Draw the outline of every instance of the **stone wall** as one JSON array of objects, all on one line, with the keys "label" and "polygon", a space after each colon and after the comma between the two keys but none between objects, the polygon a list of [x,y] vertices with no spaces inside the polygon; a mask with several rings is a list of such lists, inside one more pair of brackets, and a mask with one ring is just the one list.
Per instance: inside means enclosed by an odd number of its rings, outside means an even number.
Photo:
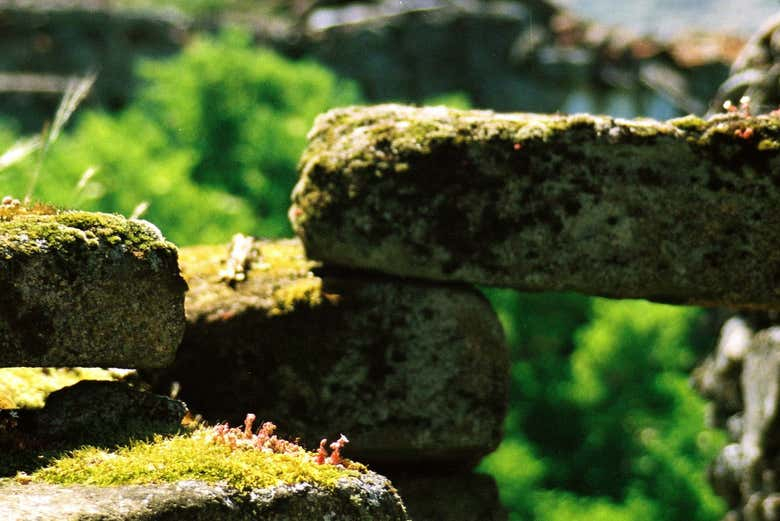
[{"label": "stone wall", "polygon": [[742,42],[738,37],[696,34],[665,41],[636,35],[623,30],[581,21],[543,1],[506,2],[418,0],[400,3],[392,0],[288,11],[274,18],[261,12],[222,13],[217,17],[193,18],[171,10],[122,10],[109,7],[111,3],[82,0],[75,2],[0,2],[0,89],[3,93],[0,112],[19,120],[24,130],[37,131],[54,112],[68,78],[96,70],[99,78],[89,102],[113,110],[125,106],[137,83],[132,69],[139,58],[166,56],[180,49],[197,30],[215,31],[224,24],[239,23],[254,32],[258,44],[267,45],[291,57],[311,57],[358,82],[369,102],[402,101],[420,103],[431,96],[458,91],[467,94],[475,106],[504,110],[518,110],[640,114],[670,117],[678,111],[701,113]]}]

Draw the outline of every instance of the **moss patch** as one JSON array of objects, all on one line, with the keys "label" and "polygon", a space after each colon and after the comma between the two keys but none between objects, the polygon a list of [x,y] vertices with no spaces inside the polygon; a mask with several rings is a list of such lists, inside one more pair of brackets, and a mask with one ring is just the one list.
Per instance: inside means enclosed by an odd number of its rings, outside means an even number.
[{"label": "moss patch", "polygon": [[175,246],[165,240],[156,228],[143,221],[128,219],[118,215],[77,211],[68,211],[59,213],[29,213],[19,214],[7,220],[0,219],[0,257],[9,260],[18,255],[28,255],[58,251],[70,244],[82,242],[91,247],[124,245],[134,251],[145,252],[152,250],[166,250],[175,251]]},{"label": "moss patch", "polygon": [[49,368],[17,367],[15,368],[0,368],[0,409],[19,408],[38,408],[43,407],[45,398],[52,392],[74,384],[82,380],[117,380],[123,377],[126,371],[95,368]]},{"label": "moss patch", "polygon": [[181,248],[180,253],[181,271],[191,290],[186,297],[186,310],[188,317],[199,316],[218,320],[228,318],[234,313],[249,308],[264,309],[267,316],[276,316],[290,313],[301,307],[308,308],[318,305],[321,300],[321,281],[311,271],[320,265],[306,258],[300,242],[296,240],[262,241],[257,241],[258,259],[250,265],[245,280],[234,285],[220,282],[220,271],[228,257],[228,248],[224,246],[200,246]]},{"label": "moss patch", "polygon": [[276,454],[250,449],[231,450],[228,446],[212,443],[208,429],[200,428],[189,435],[178,435],[167,439],[157,436],[152,442],[137,442],[127,447],[112,451],[89,447],[76,450],[69,455],[56,460],[49,466],[39,470],[32,475],[33,480],[57,484],[82,484],[103,486],[162,483],[186,480],[200,480],[211,484],[224,483],[239,490],[305,482],[327,488],[334,488],[340,478],[360,476],[360,471],[326,464],[320,465],[313,462],[312,453]]}]

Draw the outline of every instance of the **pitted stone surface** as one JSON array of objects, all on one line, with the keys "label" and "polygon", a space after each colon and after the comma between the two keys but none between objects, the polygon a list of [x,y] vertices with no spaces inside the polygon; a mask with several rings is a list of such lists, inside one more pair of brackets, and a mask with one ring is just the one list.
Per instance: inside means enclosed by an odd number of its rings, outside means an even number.
[{"label": "pitted stone surface", "polygon": [[508,352],[501,327],[487,300],[474,289],[459,285],[444,285],[358,273],[327,272],[304,256],[299,240],[259,241],[243,281],[220,279],[230,251],[222,245],[181,249],[182,272],[192,288],[187,297],[187,330],[173,366],[153,375],[158,392],[167,393],[172,381],[180,382],[180,396],[193,412],[213,421],[240,422],[248,410],[257,414],[258,418],[273,420],[286,438],[300,437],[306,447],[315,448],[321,439],[348,435],[348,456],[372,464],[382,461],[458,461],[466,466],[493,450],[500,440],[508,390]]},{"label": "pitted stone surface", "polygon": [[254,520],[273,521],[309,521],[315,519],[329,519],[345,521],[404,521],[408,519],[400,499],[388,481],[381,476],[369,472],[358,478],[345,478],[331,491],[304,483],[240,492],[222,486],[193,481],[151,485],[130,485],[111,487],[79,486],[63,486],[34,483],[22,485],[9,480],[0,480],[0,519],[7,521],[246,521]]},{"label": "pitted stone surface", "polygon": [[664,122],[581,115],[498,114],[490,112],[385,105],[334,110],[317,118],[300,164],[301,179],[294,192],[290,216],[309,256],[327,263],[427,279],[462,281],[534,291],[572,291],[618,298],[645,298],[664,302],[763,308],[780,308],[780,158],[780,119],[772,116],[748,117],[736,113],[703,120],[692,116]]},{"label": "pitted stone surface", "polygon": [[127,219],[117,215],[82,212],[64,212],[53,214],[21,214],[17,216],[0,215],[0,366],[52,366],[155,367],[164,366],[172,360],[184,329],[184,293],[187,287],[179,273],[176,247],[164,239],[157,228],[146,221]]}]

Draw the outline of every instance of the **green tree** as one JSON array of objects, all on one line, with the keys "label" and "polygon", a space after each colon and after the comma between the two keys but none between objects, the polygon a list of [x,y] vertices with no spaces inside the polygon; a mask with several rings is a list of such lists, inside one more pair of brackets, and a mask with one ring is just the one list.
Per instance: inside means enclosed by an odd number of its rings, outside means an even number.
[{"label": "green tree", "polygon": [[[74,131],[62,136],[48,151],[34,197],[61,205],[129,214],[144,200],[150,207],[144,217],[158,225],[169,239],[179,244],[226,242],[237,231],[265,237],[289,236],[292,232],[286,215],[291,190],[297,180],[296,165],[315,115],[335,106],[359,102],[358,88],[313,63],[289,61],[270,51],[254,47],[248,35],[231,30],[214,38],[198,37],[181,54],[170,59],[143,62],[138,69],[146,82],[137,99],[119,115],[87,110],[78,116]],[[27,191],[28,178],[36,157],[0,173],[3,193],[20,196]],[[85,171],[93,167],[98,171],[82,189],[76,188]],[[13,143],[12,133],[0,131],[0,146],[6,148]]]},{"label": "green tree", "polygon": [[[553,521],[584,517],[618,521],[623,519],[716,520],[723,514],[724,506],[705,481],[706,467],[724,441],[722,434],[704,427],[704,403],[687,384],[687,373],[695,361],[697,350],[691,343],[702,311],[694,308],[668,306],[639,301],[614,301],[565,295],[523,295],[492,291],[488,293],[506,327],[513,353],[511,410],[507,422],[507,438],[496,453],[486,459],[482,468],[496,476],[503,499],[518,519]],[[535,470],[520,488],[511,484],[511,471],[518,465]]]}]

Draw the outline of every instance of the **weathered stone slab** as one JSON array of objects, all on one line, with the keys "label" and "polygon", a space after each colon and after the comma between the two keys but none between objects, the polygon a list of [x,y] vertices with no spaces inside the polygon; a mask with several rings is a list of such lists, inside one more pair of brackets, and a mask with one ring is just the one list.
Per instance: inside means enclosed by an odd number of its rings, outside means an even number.
[{"label": "weathered stone slab", "polygon": [[117,215],[81,212],[64,212],[55,214],[19,213],[15,216],[7,206],[0,216],[0,366],[66,366],[155,367],[164,366],[172,360],[184,329],[183,303],[186,286],[179,273],[176,247],[165,240],[158,230],[146,221],[127,219]]},{"label": "weathered stone slab", "polygon": [[20,485],[8,480],[4,483],[0,479],[0,519],[7,521],[62,521],[124,521],[246,521],[253,520],[276,521],[309,521],[315,519],[328,519],[348,521],[406,521],[407,517],[400,499],[385,478],[373,473],[366,473],[358,477],[343,478],[334,489],[302,483],[239,492],[219,485],[210,485],[196,481],[184,481],[170,484],[130,485],[111,487],[46,485],[35,483]]},{"label": "weathered stone slab", "polygon": [[500,440],[508,388],[508,353],[500,324],[488,301],[474,289],[459,285],[442,285],[354,273],[327,272],[305,257],[299,240],[260,241],[243,252],[255,251],[252,257],[238,262],[223,245],[183,248],[180,253],[183,273],[190,286],[186,304],[188,326],[173,365],[155,375],[157,391],[167,392],[172,381],[180,382],[179,397],[209,421],[226,420],[239,423],[248,411],[275,422],[285,438],[300,438],[306,447],[316,447],[323,437],[336,438],[341,432],[349,436],[348,456],[370,463],[383,462],[448,460],[467,465],[494,449]]},{"label": "weathered stone slab", "polygon": [[740,112],[704,120],[692,116],[664,122],[581,115],[496,114],[491,112],[388,105],[335,110],[317,118],[300,165],[301,179],[294,192],[290,216],[309,256],[323,262],[436,280],[456,280],[535,291],[572,291],[621,298],[646,298],[665,302],[780,309],[780,141],[780,119],[770,116],[746,117]]}]

